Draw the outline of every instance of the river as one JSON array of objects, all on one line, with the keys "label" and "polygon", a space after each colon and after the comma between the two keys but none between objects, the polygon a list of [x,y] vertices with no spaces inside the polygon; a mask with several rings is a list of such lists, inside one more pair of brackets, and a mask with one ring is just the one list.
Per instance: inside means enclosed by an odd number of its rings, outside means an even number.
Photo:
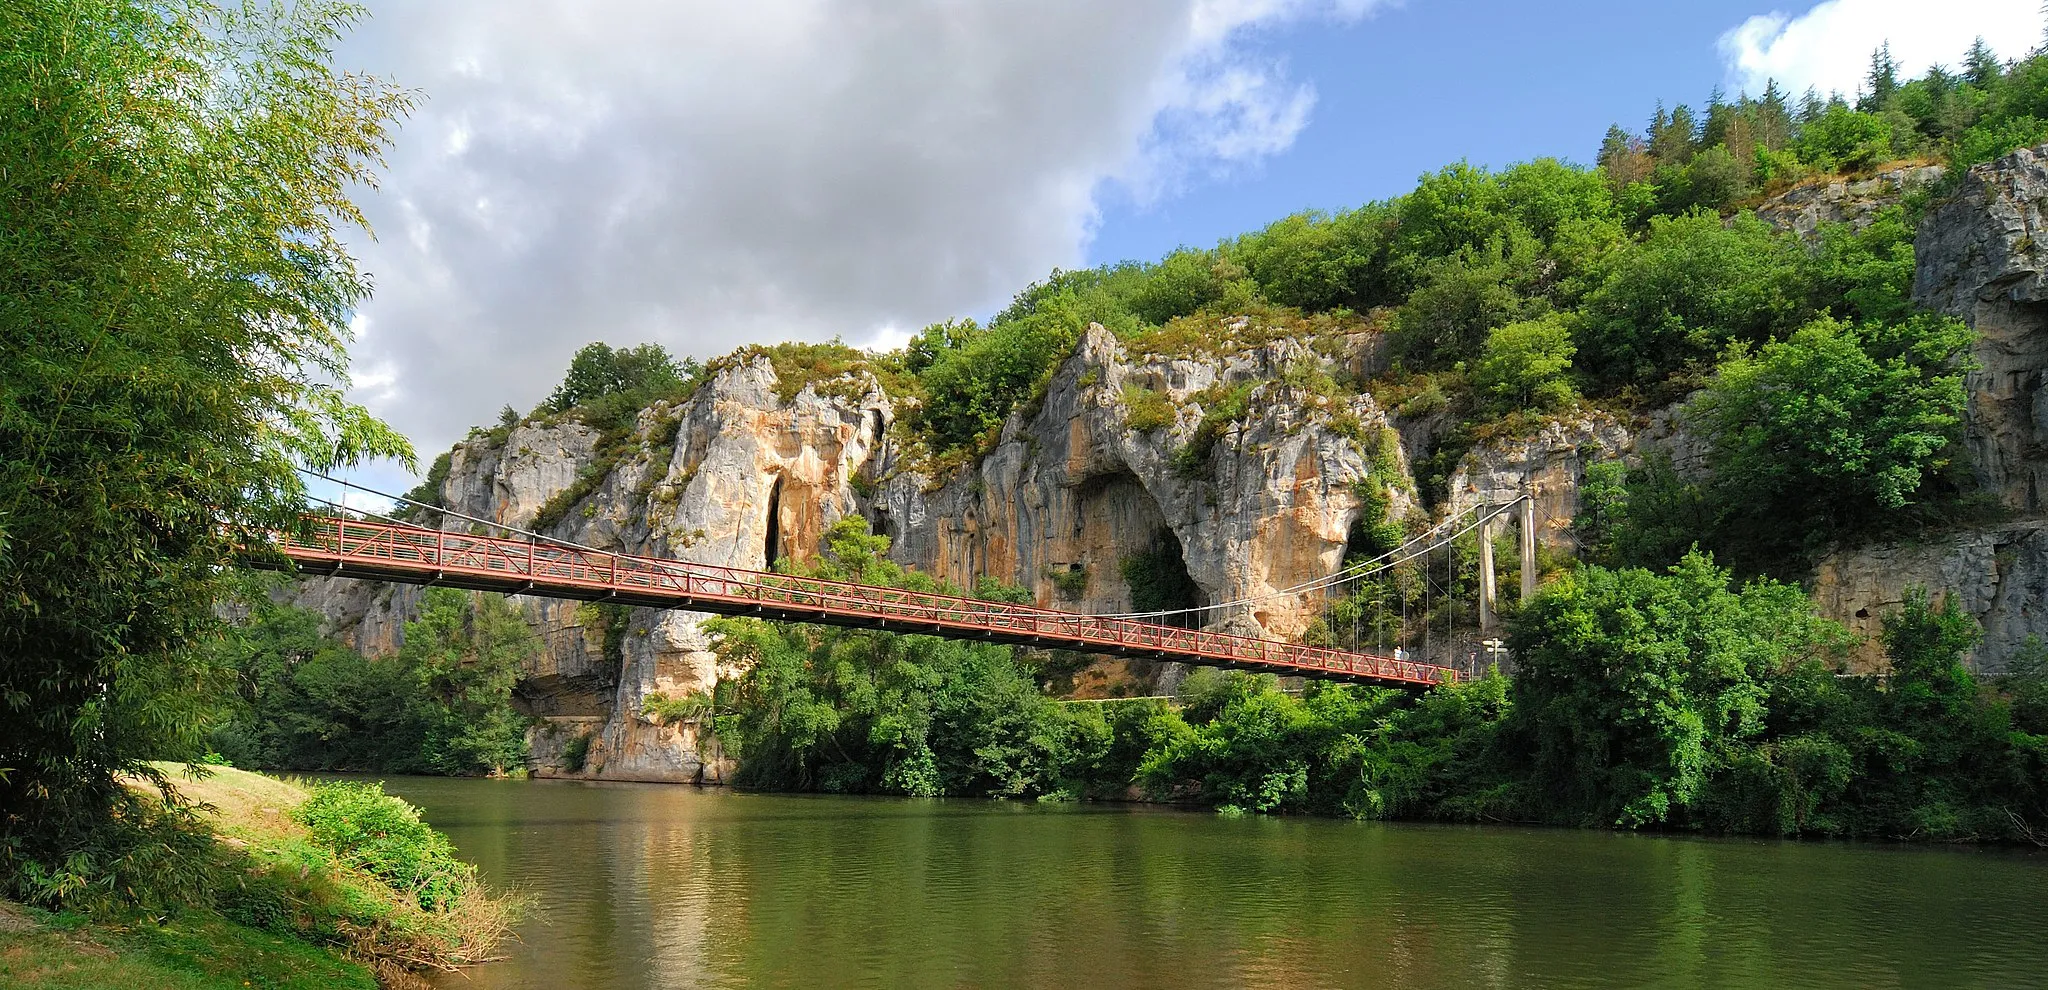
[{"label": "river", "polygon": [[1217,816],[1155,807],[762,795],[673,785],[395,778],[387,789],[416,803],[492,881],[538,899],[507,959],[440,982],[468,990],[726,987],[1086,987],[1095,990],[1202,987],[1754,987],[1879,988],[2048,986],[2048,853],[1713,839],[1583,831]]}]

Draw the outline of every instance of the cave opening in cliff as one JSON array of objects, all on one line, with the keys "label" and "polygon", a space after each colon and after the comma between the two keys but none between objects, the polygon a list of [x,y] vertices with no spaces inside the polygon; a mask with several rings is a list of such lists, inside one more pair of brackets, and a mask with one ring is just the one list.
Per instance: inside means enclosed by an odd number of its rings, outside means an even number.
[{"label": "cave opening in cliff", "polygon": [[[1123,559],[1121,570],[1131,595],[1131,609],[1138,612],[1173,611],[1197,608],[1203,604],[1203,593],[1187,570],[1182,544],[1171,528],[1161,526],[1141,551]],[[1200,624],[1200,613],[1182,612],[1181,614],[1164,616],[1160,621],[1170,625],[1196,629]]]},{"label": "cave opening in cliff", "polygon": [[764,568],[774,570],[780,556],[781,542],[781,496],[783,480],[779,475],[771,487],[767,503],[764,549]]}]

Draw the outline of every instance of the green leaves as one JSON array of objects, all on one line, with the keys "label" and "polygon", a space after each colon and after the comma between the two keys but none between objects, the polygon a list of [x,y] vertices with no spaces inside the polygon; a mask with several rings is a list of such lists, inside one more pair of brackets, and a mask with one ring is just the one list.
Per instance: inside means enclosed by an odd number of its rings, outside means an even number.
[{"label": "green leaves", "polygon": [[244,598],[250,617],[208,651],[216,664],[233,672],[236,686],[227,714],[210,735],[209,744],[239,766],[265,769],[340,770],[467,775],[522,770],[528,721],[511,707],[514,685],[541,645],[521,614],[501,596],[438,588],[426,591],[418,618],[405,626],[403,645],[396,656],[369,658],[319,634],[319,615],[268,599],[262,581],[251,581]]},{"label": "green leaves", "polygon": [[573,358],[564,379],[551,394],[544,408],[556,414],[580,409],[587,423],[613,435],[629,431],[639,410],[659,399],[679,400],[704,379],[705,371],[694,359],[675,360],[657,343],[617,349],[599,341],[582,347]]},{"label": "green leaves", "polygon": [[1507,324],[1489,333],[1483,352],[1468,370],[1468,380],[1506,411],[1529,409],[1551,411],[1567,408],[1577,397],[1568,376],[1576,349],[1565,321],[1554,314],[1538,319]]},{"label": "green leaves", "polygon": [[390,121],[410,107],[411,94],[374,78],[335,72],[327,51],[361,10],[325,0],[287,5],[144,4],[111,0],[25,0],[0,9],[0,280],[0,652],[0,765],[13,769],[0,786],[0,883],[31,860],[54,864],[130,800],[114,781],[122,771],[153,777],[145,758],[197,756],[222,671],[195,645],[218,631],[215,601],[223,566],[264,531],[289,525],[304,504],[295,466],[329,467],[387,455],[411,464],[406,441],[345,399],[349,319],[371,286],[346,252],[336,226],[362,222],[348,196],[373,180]]},{"label": "green leaves", "polygon": [[1955,456],[1964,408],[1963,353],[1973,336],[1958,320],[1923,315],[1895,324],[1850,324],[1824,317],[1752,354],[1738,351],[1722,363],[1713,381],[1689,409],[1688,420],[1709,446],[1710,500],[1718,506],[1720,540],[1747,568],[1781,569],[1843,535],[1915,518],[1910,510],[1945,491],[1939,480]]},{"label": "green leaves", "polygon": [[1764,732],[1769,679],[1787,666],[1833,648],[1844,639],[1840,629],[1810,617],[1810,605],[1797,587],[1761,582],[1731,590],[1729,574],[1695,552],[1665,573],[1585,567],[1544,589],[1520,614],[1509,638],[1517,662],[1515,733],[1530,744],[1531,760],[1547,800],[1561,813],[1632,827],[1670,822],[1697,799],[1711,774],[1725,759],[1730,747]]}]

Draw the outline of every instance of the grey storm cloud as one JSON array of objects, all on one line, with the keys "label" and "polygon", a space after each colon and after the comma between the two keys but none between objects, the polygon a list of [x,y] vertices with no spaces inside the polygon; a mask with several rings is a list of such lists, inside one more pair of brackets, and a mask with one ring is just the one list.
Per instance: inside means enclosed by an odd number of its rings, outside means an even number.
[{"label": "grey storm cloud", "polygon": [[378,238],[357,238],[356,253],[377,287],[357,317],[354,394],[432,453],[509,401],[524,410],[542,398],[582,343],[658,341],[677,353],[708,357],[748,342],[839,337],[857,345],[890,340],[934,320],[986,310],[1032,279],[1082,259],[1100,191],[1113,183],[1140,200],[1168,195],[1188,181],[1284,150],[1306,122],[1314,94],[1257,47],[1259,29],[1303,18],[1358,18],[1373,0],[1165,0],[973,2],[453,2],[377,4],[336,55],[341,67],[376,73],[421,92],[422,104],[399,128],[380,189],[360,197]]}]

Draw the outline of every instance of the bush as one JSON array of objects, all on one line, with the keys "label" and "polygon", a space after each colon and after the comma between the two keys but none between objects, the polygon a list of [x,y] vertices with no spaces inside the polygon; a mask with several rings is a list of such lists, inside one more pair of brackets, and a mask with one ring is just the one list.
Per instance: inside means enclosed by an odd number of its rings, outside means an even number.
[{"label": "bush", "polygon": [[1739,353],[1723,363],[1687,415],[1708,448],[1707,498],[1718,510],[1707,535],[1749,570],[1793,570],[1808,556],[1848,534],[1929,518],[1959,487],[1944,475],[1956,461],[1965,398],[1961,357],[1973,336],[1959,320],[1920,316],[1896,325],[1818,320],[1750,355]]},{"label": "bush", "polygon": [[649,692],[643,699],[642,712],[658,724],[663,725],[694,720],[711,713],[713,706],[711,694],[694,690],[671,698],[666,692]]},{"label": "bush", "polygon": [[507,773],[523,770],[527,720],[512,709],[513,685],[539,644],[520,613],[500,596],[437,588],[426,591],[418,620],[407,624],[404,644],[395,657],[368,658],[321,634],[318,614],[270,600],[268,579],[251,579],[239,592],[249,618],[207,649],[213,661],[235,674],[237,686],[207,742],[235,765],[251,768],[457,774]]},{"label": "bush", "polygon": [[657,343],[617,349],[599,341],[582,347],[573,358],[564,379],[551,394],[544,408],[556,414],[581,409],[587,423],[609,432],[621,432],[630,427],[637,412],[657,399],[678,399],[687,395],[703,377],[703,369],[694,359],[676,360]]},{"label": "bush", "polygon": [[1891,159],[1893,137],[1890,125],[1879,115],[1859,112],[1841,104],[1830,105],[1819,117],[1804,124],[1792,147],[1800,160],[1828,171],[1852,171],[1866,169]]},{"label": "bush", "polygon": [[402,800],[384,794],[380,783],[331,783],[314,786],[310,797],[293,811],[293,818],[307,827],[316,840],[333,849],[347,864],[363,869],[397,890],[415,898],[424,911],[446,910],[476,884],[475,867],[458,859],[449,840],[422,821],[417,809]]},{"label": "bush", "polygon": [[1642,245],[1614,256],[1603,268],[1596,287],[1586,296],[1577,332],[1577,360],[1604,393],[1656,384],[1674,372],[1705,366],[1732,341],[1760,344],[1793,327],[1806,313],[1800,275],[1805,252],[1791,236],[1779,234],[1757,219],[1746,215],[1725,226],[1716,214],[1654,219]]},{"label": "bush", "polygon": [[1562,318],[1554,314],[1539,319],[1508,324],[1489,333],[1483,353],[1471,364],[1467,381],[1487,394],[1501,411],[1526,410],[1553,411],[1570,405],[1577,397],[1568,377],[1575,351],[1570,330]]},{"label": "bush", "polygon": [[1164,393],[1140,385],[1126,384],[1121,393],[1126,415],[1126,422],[1130,429],[1142,432],[1148,432],[1170,426],[1175,422],[1177,411],[1169,397]]},{"label": "bush", "polygon": [[1441,368],[1477,354],[1488,333],[1494,328],[1524,317],[1532,308],[1512,286],[1518,277],[1517,267],[1534,261],[1528,257],[1508,257],[1498,245],[1484,253],[1468,253],[1431,262],[1421,269],[1420,283],[1396,316],[1396,339],[1400,353],[1418,367]]},{"label": "bush", "polygon": [[1077,600],[1085,596],[1090,583],[1090,574],[1085,568],[1077,567],[1053,568],[1047,571],[1047,576],[1053,583],[1060,597],[1070,601]]}]

